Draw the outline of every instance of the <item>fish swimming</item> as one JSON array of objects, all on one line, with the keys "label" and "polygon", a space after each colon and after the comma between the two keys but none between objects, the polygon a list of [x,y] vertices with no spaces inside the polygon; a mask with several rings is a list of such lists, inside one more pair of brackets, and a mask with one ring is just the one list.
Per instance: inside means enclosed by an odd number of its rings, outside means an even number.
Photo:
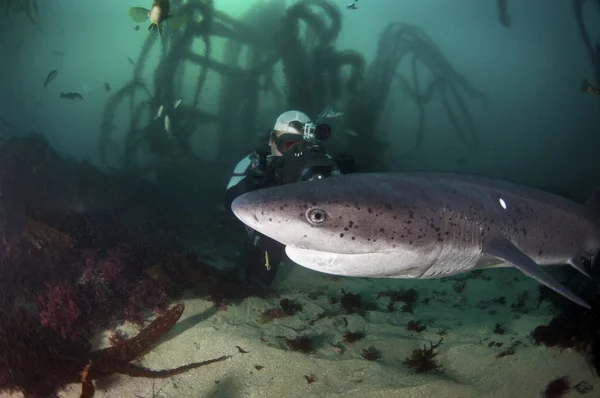
[{"label": "fish swimming", "polygon": [[74,92],[70,92],[66,93],[62,92],[60,94],[60,98],[64,99],[68,99],[72,100],[76,99],[83,100],[83,96],[81,94]]},{"label": "fish swimming", "polygon": [[158,109],[156,116],[154,118],[155,120],[160,118],[161,117],[164,110],[164,106],[162,104]]},{"label": "fish swimming", "polygon": [[149,18],[151,23],[147,29],[149,30],[157,29],[161,38],[163,35],[163,22],[168,20],[169,27],[175,28],[179,25],[184,22],[183,17],[179,16],[175,17],[170,15],[170,0],[154,0],[150,9],[151,10],[141,7],[134,7],[130,8],[129,13],[130,18],[135,22],[139,23],[144,22]]},{"label": "fish swimming", "polygon": [[326,119],[338,118],[344,115],[344,112],[335,111],[331,106],[328,106],[318,115],[317,120],[322,121]]},{"label": "fish swimming", "polygon": [[44,88],[48,86],[48,84],[54,80],[57,76],[58,72],[56,70],[52,70],[47,76],[44,82]]},{"label": "fish swimming", "polygon": [[584,265],[595,261],[600,250],[600,190],[596,190],[585,205],[539,190],[503,181],[463,174],[414,172],[410,173],[384,173],[350,174],[268,188],[243,194],[232,202],[232,211],[246,225],[286,246],[286,253],[292,261],[307,268],[335,275],[383,278],[438,278],[479,269],[501,266],[512,266],[565,297],[588,309],[589,305],[545,272],[541,266],[568,264],[587,276]]},{"label": "fish swimming", "polygon": [[168,115],[166,115],[164,121],[164,127],[166,132],[170,135],[172,135],[171,124],[170,119]]},{"label": "fish swimming", "polygon": [[598,99],[600,100],[600,90],[599,90],[591,85],[586,79],[583,79],[581,85],[580,90],[585,93],[588,93],[594,96]]}]

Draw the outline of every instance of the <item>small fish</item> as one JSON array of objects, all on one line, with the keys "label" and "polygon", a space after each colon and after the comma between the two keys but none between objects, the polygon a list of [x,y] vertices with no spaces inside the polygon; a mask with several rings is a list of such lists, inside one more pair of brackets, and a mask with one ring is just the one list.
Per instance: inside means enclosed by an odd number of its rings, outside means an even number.
[{"label": "small fish", "polygon": [[357,132],[351,129],[347,129],[344,131],[346,135],[353,137],[357,137],[359,136]]},{"label": "small fish", "polygon": [[83,100],[83,96],[81,94],[74,92],[70,92],[66,93],[62,92],[60,94],[60,98],[68,99],[72,100],[76,99]]},{"label": "small fish", "polygon": [[148,28],[148,30],[152,30],[157,29],[161,38],[163,35],[163,22],[168,19],[168,24],[170,28],[175,28],[179,25],[184,22],[184,18],[171,16],[169,15],[170,9],[170,0],[154,0],[150,10],[142,7],[134,7],[130,8],[129,13],[130,18],[135,22],[139,23],[144,22],[149,18],[151,23]]},{"label": "small fish", "polygon": [[136,31],[137,31],[141,28],[139,27],[141,26],[137,25],[132,28]]},{"label": "small fish", "polygon": [[181,104],[182,103],[182,99],[178,99],[177,102],[176,100],[173,106],[173,109],[177,109]]},{"label": "small fish", "polygon": [[328,119],[335,118],[339,117],[344,115],[344,112],[340,112],[331,110],[329,110],[325,117],[326,118]]},{"label": "small fish", "polygon": [[267,270],[267,271],[271,271],[271,266],[269,260],[268,252],[269,251],[265,250],[265,266]]},{"label": "small fish", "polygon": [[164,124],[165,130],[169,135],[172,135],[171,129],[171,125],[170,120],[168,115],[166,115],[164,120]]},{"label": "small fish", "polygon": [[346,4],[346,8],[351,9],[352,9],[356,10],[357,8],[356,4],[358,1],[359,0],[354,0],[353,2],[348,4],[347,6]]},{"label": "small fish", "polygon": [[56,70],[52,70],[47,76],[44,83],[44,88],[48,86],[48,84],[54,80],[57,76],[58,72]]},{"label": "small fish", "polygon": [[54,50],[50,53],[55,56],[61,57],[65,56],[65,53],[59,50]]},{"label": "small fish", "polygon": [[107,82],[105,82],[104,85],[105,91],[108,92],[111,90],[111,87],[109,83]]},{"label": "small fish", "polygon": [[327,119],[336,118],[344,115],[344,112],[342,112],[334,111],[332,107],[328,106],[321,113],[318,117],[318,120],[322,120]]},{"label": "small fish", "polygon": [[164,106],[162,104],[159,108],[155,117],[154,120],[159,119],[161,117],[164,110]]},{"label": "small fish", "polygon": [[582,82],[581,86],[581,90],[582,92],[591,94],[600,100],[600,90],[599,90],[591,85],[586,79],[583,79]]}]

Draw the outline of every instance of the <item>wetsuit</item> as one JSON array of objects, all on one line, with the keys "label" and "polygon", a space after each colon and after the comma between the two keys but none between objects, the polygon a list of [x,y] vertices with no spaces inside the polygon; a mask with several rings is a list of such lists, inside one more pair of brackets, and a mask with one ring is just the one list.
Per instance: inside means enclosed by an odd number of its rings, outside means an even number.
[{"label": "wetsuit", "polygon": [[[242,246],[239,260],[245,267],[246,282],[263,287],[269,286],[275,277],[279,263],[285,258],[285,246],[278,242],[242,224],[246,229],[250,239]],[[228,183],[225,195],[225,208],[231,211],[231,205],[234,199],[247,192],[272,186],[265,174],[267,152],[254,151],[239,161],[235,167],[233,174]],[[258,157],[259,164],[254,164],[251,157]],[[266,261],[268,252],[268,267]]]}]

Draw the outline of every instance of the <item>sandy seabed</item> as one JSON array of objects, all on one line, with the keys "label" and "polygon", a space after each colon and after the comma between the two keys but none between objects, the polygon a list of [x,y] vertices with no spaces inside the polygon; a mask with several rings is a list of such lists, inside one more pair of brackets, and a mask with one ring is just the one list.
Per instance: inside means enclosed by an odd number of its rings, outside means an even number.
[{"label": "sandy seabed", "polygon": [[[154,369],[165,369],[231,354],[230,359],[186,372],[180,375],[164,379],[134,378],[122,375],[111,376],[95,381],[96,397],[289,397],[397,397],[526,398],[541,397],[547,382],[566,375],[573,386],[583,381],[593,386],[593,390],[583,397],[600,397],[600,384],[582,355],[569,349],[561,351],[535,344],[530,334],[536,326],[548,323],[553,316],[546,301],[537,309],[537,284],[513,269],[485,270],[477,279],[467,278],[464,290],[456,289],[457,279],[413,280],[333,278],[287,263],[280,271],[274,286],[281,298],[295,299],[304,306],[295,316],[273,320],[264,324],[257,321],[264,309],[279,307],[279,298],[250,298],[219,312],[211,302],[191,297],[184,299],[185,311],[177,324],[157,346],[135,363]],[[440,331],[445,331],[436,359],[443,368],[442,372],[418,374],[401,363],[416,349],[440,341]],[[419,294],[412,313],[402,312],[400,302],[396,312],[387,311],[388,298],[376,296],[382,290],[415,288]],[[377,302],[377,308],[362,315],[345,313],[338,302],[343,290],[350,293],[360,293],[363,300]],[[305,354],[290,350],[285,341],[303,334],[314,339],[315,352]],[[343,343],[343,334],[348,331],[363,331],[367,337],[354,343]],[[524,290],[529,292],[523,311],[515,312],[510,306]],[[367,360],[360,355],[367,347],[375,347],[383,355],[376,361]],[[73,383],[59,394],[64,398],[79,397],[81,386]],[[428,327],[421,333],[407,331],[407,322],[416,319]],[[512,355],[496,358],[517,340],[521,341]],[[497,322],[506,330],[504,334],[493,333]],[[311,324],[318,314],[324,312],[330,315]],[[506,297],[506,305],[492,302],[500,296]],[[123,331],[134,334],[136,329],[124,324]],[[106,333],[100,336],[98,347],[106,343]],[[583,396],[572,390],[565,397]],[[491,341],[502,343],[502,347],[488,346]],[[329,302],[330,296],[338,299],[336,305]],[[236,346],[248,352],[243,354]],[[307,377],[315,380],[309,384]]]}]

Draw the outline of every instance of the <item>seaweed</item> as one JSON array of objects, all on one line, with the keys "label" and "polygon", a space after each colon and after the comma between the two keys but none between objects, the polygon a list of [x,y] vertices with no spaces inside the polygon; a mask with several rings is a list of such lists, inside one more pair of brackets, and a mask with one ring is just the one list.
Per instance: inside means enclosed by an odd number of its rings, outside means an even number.
[{"label": "seaweed", "polygon": [[347,343],[353,343],[364,338],[367,335],[363,332],[346,332],[343,336],[343,341]]},{"label": "seaweed", "polygon": [[495,327],[493,331],[496,334],[503,335],[505,332],[504,327],[503,329],[499,323],[496,323]]},{"label": "seaweed", "polygon": [[403,302],[406,304],[402,307],[402,311],[412,313],[414,308],[413,306],[416,302],[418,296],[418,292],[413,288],[405,290],[400,289],[394,290],[389,290],[383,291],[378,294],[377,298],[384,297],[388,297],[390,301],[387,308],[389,312],[393,312],[395,308],[394,302]]},{"label": "seaweed", "polygon": [[466,287],[466,280],[460,280],[454,282],[452,287],[453,289],[456,293],[460,293],[463,292]]},{"label": "seaweed", "polygon": [[524,291],[520,293],[519,293],[517,297],[517,301],[516,301],[511,305],[511,309],[515,312],[521,313],[525,313],[526,311],[526,301],[529,295],[529,291]]},{"label": "seaweed", "polygon": [[544,398],[560,398],[564,396],[567,392],[571,390],[570,382],[567,377],[563,376],[554,380],[547,384],[546,388],[544,392]]},{"label": "seaweed", "polygon": [[[345,152],[355,153],[358,162],[365,165],[365,171],[385,168],[386,156],[365,156],[370,153],[383,154],[388,147],[378,132],[378,126],[387,125],[397,131],[393,118],[399,100],[407,96],[416,109],[414,143],[401,158],[412,155],[422,146],[426,132],[427,108],[439,94],[445,112],[460,141],[473,147],[479,142],[467,97],[480,99],[485,103],[486,97],[452,66],[436,43],[418,26],[397,22],[387,25],[380,37],[374,60],[368,65],[364,56],[354,50],[336,49],[336,42],[342,30],[343,13],[332,0],[301,0],[288,7],[270,2],[256,4],[238,20],[215,8],[215,1],[189,0],[178,6],[178,13],[190,16],[185,29],[161,39],[149,34],[132,66],[132,77],[122,88],[111,91],[102,116],[99,150],[104,163],[143,174],[170,168],[184,174],[199,175],[205,163],[193,149],[194,136],[206,131],[204,127],[216,127],[216,151],[235,158],[257,138],[241,132],[261,129],[260,109],[266,99],[269,109],[298,109],[310,115],[317,115],[327,104],[338,103],[346,115],[339,129],[359,132],[350,139]],[[192,90],[190,97],[172,119],[173,135],[169,138],[151,115],[162,104],[169,104],[186,93],[188,87]],[[220,96],[216,110],[203,106],[202,96],[207,90],[206,83],[213,74],[221,82]],[[113,137],[118,113],[123,107],[130,114],[125,129],[125,148],[121,151]],[[159,46],[162,54],[150,85],[142,84],[142,76],[148,72],[151,51]],[[223,60],[215,54],[214,38],[225,41]],[[191,86],[185,79],[192,67],[197,69],[197,77]],[[184,173],[180,165],[184,163],[200,171]],[[278,83],[276,69],[282,64],[283,84]]]},{"label": "seaweed", "polygon": [[355,313],[364,316],[368,310],[372,310],[376,308],[375,304],[370,302],[366,302],[362,300],[362,297],[358,294],[346,293],[342,288],[342,293],[343,295],[340,300],[340,304],[346,313],[350,314]]},{"label": "seaweed", "polygon": [[372,346],[371,346],[366,349],[363,349],[361,355],[364,358],[370,361],[375,361],[381,358],[382,353],[381,352],[381,351],[376,348]]},{"label": "seaweed", "polygon": [[600,369],[600,313],[597,308],[600,304],[600,295],[596,294],[590,297],[589,301],[592,305],[592,310],[588,311],[583,310],[580,306],[575,305],[570,302],[564,302],[560,304],[561,312],[550,321],[548,325],[541,325],[535,328],[532,334],[536,344],[543,344],[549,347],[556,347],[560,349],[568,348],[572,348],[584,356],[589,365],[598,373]]},{"label": "seaweed", "polygon": [[309,353],[314,351],[313,341],[305,335],[301,335],[291,339],[289,338],[285,338],[286,343],[290,349],[304,353]]},{"label": "seaweed", "polygon": [[423,325],[420,321],[416,321],[412,320],[408,322],[407,326],[407,330],[412,331],[419,333],[427,329],[426,325]]},{"label": "seaweed", "polygon": [[257,321],[262,324],[271,322],[273,319],[283,318],[295,315],[298,312],[302,310],[302,305],[295,300],[285,298],[279,301],[280,308],[274,308],[265,310],[261,312],[261,315]]},{"label": "seaweed", "polygon": [[317,381],[318,380],[316,375],[312,374],[308,375],[304,375],[304,377],[307,382],[307,384],[311,384]]},{"label": "seaweed", "polygon": [[82,396],[87,397],[93,396],[94,388],[91,381],[115,373],[125,374],[135,377],[163,378],[182,373],[188,370],[227,359],[227,356],[164,370],[152,370],[130,363],[155,344],[161,338],[170,331],[183,312],[185,306],[181,303],[174,306],[149,324],[135,337],[124,340],[117,345],[90,352],[89,342],[73,341],[60,335],[56,330],[39,326],[36,319],[22,309],[4,315],[0,329],[0,349],[3,354],[0,360],[0,369],[4,369],[0,375],[0,391],[22,391],[25,395],[44,396],[55,394],[62,387],[69,383],[82,382]]},{"label": "seaweed", "polygon": [[435,351],[442,343],[443,339],[439,339],[441,340],[435,345],[430,342],[430,349],[425,346],[421,349],[416,349],[412,351],[411,357],[407,357],[402,363],[409,368],[414,369],[418,373],[424,373],[435,370],[441,370],[441,365],[437,364],[434,358],[438,355]]},{"label": "seaweed", "polygon": [[585,46],[588,56],[590,65],[592,69],[596,86],[600,85],[600,41],[597,37],[593,40],[591,32],[592,30],[588,25],[592,25],[594,18],[589,17],[589,14],[585,12],[584,4],[585,6],[587,0],[572,0],[573,11],[576,19],[580,34],[581,42]]}]

